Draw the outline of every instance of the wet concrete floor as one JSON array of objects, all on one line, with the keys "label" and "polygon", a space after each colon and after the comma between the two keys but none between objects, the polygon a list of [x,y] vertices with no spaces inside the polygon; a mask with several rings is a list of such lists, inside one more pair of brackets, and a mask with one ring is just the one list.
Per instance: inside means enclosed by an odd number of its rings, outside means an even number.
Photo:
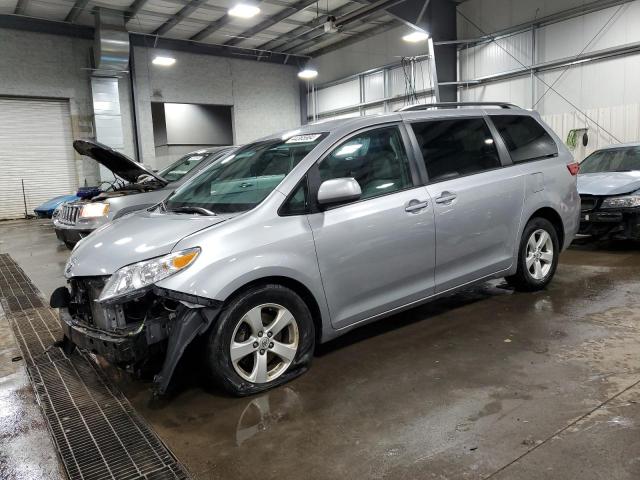
[{"label": "wet concrete floor", "polygon": [[[562,255],[556,278],[547,291],[532,294],[514,293],[499,280],[358,329],[318,349],[311,371],[290,383],[263,395],[241,399],[228,397],[198,381],[199,366],[195,356],[182,364],[173,395],[163,402],[150,402],[149,384],[133,379],[119,370],[108,369],[130,400],[196,478],[206,479],[299,478],[329,479],[352,478],[640,479],[640,246],[627,244],[573,247]],[[10,344],[7,326],[0,323],[0,402],[5,402],[0,411],[0,479],[3,475],[2,465],[16,465],[21,446],[46,463],[41,476],[9,469],[7,478],[55,478],[50,441],[25,387],[24,370],[9,360],[16,347]],[[46,296],[62,282],[61,270],[69,252],[59,245],[46,221],[0,223],[0,252],[9,252]]]}]

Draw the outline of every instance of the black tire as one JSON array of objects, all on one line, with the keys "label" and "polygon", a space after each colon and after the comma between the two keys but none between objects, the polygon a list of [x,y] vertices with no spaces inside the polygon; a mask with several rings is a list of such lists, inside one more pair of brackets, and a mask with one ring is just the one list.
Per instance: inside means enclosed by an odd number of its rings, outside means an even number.
[{"label": "black tire", "polygon": [[[517,262],[518,265],[516,273],[512,276],[506,277],[507,282],[517,290],[522,291],[536,291],[544,289],[551,281],[556,271],[560,250],[557,231],[551,222],[543,218],[535,217],[530,220],[523,231],[519,247]],[[539,230],[543,230],[549,235],[553,248],[553,257],[548,271],[543,278],[537,279],[527,266],[527,247],[530,237]]]},{"label": "black tire", "polygon": [[[302,374],[309,368],[313,356],[315,344],[315,328],[309,308],[299,295],[290,289],[278,284],[266,284],[253,287],[232,298],[223,308],[218,319],[210,329],[205,340],[205,360],[211,380],[233,395],[244,396],[261,392],[285,383]],[[236,370],[231,359],[230,348],[234,333],[241,334],[235,330],[239,323],[245,330],[250,327],[241,321],[247,312],[256,307],[265,304],[274,304],[282,306],[292,314],[297,325],[298,348],[292,361],[278,377],[263,383],[255,383],[241,376]],[[269,352],[271,360],[276,362],[281,359]],[[258,353],[251,354],[251,362],[256,362]]]},{"label": "black tire", "polygon": [[69,242],[70,241],[65,241],[64,243],[68,250],[73,250],[75,243]]}]

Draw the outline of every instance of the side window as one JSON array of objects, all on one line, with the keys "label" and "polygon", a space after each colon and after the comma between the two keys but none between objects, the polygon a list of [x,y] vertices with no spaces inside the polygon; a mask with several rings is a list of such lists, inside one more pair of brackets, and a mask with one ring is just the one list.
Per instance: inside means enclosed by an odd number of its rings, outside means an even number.
[{"label": "side window", "polygon": [[285,216],[298,215],[302,215],[307,213],[307,183],[306,176],[296,188],[293,193],[283,205],[280,210],[279,214]]},{"label": "side window", "polygon": [[322,160],[318,167],[321,181],[345,177],[353,177],[359,184],[362,191],[362,199],[369,198],[402,190],[413,186],[410,171],[409,163],[401,135],[397,127],[390,127],[370,130],[349,139],[338,146],[326,157]]},{"label": "side window", "polygon": [[555,155],[558,153],[556,143],[540,124],[533,118],[528,116],[510,115],[492,115],[491,119],[502,137],[508,149],[514,163],[518,163]]},{"label": "side window", "polygon": [[477,173],[501,167],[501,162],[490,131],[484,119],[480,118],[471,118],[467,119],[441,120],[414,123],[412,126],[422,153],[430,181],[444,180]]}]

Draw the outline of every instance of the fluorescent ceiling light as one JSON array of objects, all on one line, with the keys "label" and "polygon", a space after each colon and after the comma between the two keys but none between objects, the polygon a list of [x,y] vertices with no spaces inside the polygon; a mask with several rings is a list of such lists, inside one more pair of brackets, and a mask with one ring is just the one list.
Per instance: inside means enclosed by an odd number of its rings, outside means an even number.
[{"label": "fluorescent ceiling light", "polygon": [[155,56],[155,57],[152,61],[153,64],[158,65],[165,66],[169,66],[173,65],[176,61],[175,58],[171,57],[161,56]]},{"label": "fluorescent ceiling light", "polygon": [[228,14],[232,16],[243,18],[249,18],[253,17],[259,13],[260,13],[260,8],[256,6],[252,5],[245,4],[239,3],[233,7],[228,10]]},{"label": "fluorescent ceiling light", "polygon": [[317,77],[318,73],[316,69],[312,67],[306,67],[305,69],[301,70],[298,74],[299,78],[308,80],[313,79]]},{"label": "fluorescent ceiling light", "polygon": [[407,42],[411,43],[415,43],[427,40],[429,38],[429,34],[423,31],[415,31],[413,32],[403,36],[402,39]]}]

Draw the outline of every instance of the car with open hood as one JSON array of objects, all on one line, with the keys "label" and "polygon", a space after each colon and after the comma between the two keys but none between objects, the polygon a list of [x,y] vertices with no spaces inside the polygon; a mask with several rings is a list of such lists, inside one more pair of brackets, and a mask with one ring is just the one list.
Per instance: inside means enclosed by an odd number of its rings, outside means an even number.
[{"label": "car with open hood", "polygon": [[79,240],[106,223],[134,211],[150,207],[161,201],[172,191],[190,179],[206,166],[232,151],[234,147],[214,147],[195,151],[187,154],[160,172],[155,173],[139,163],[105,145],[95,141],[77,140],[73,145],[77,152],[94,159],[113,173],[115,178],[115,182],[107,182],[107,188],[98,190],[73,201],[62,204],[56,210],[53,216],[53,222],[56,235],[68,248],[72,248]]},{"label": "car with open hood", "polygon": [[79,346],[120,365],[137,365],[158,354],[163,362],[153,382],[158,393],[165,392],[180,356],[193,341],[203,350],[202,366],[212,380],[235,395],[249,395],[279,385],[307,370],[317,343],[330,340],[358,326],[492,278],[503,278],[520,291],[545,289],[554,276],[560,252],[570,244],[578,227],[580,211],[576,183],[577,165],[560,139],[533,112],[509,106],[498,108],[464,104],[422,105],[400,113],[337,120],[309,125],[258,140],[213,163],[155,207],[132,214],[104,226],[78,244],[64,270],[69,285],[54,290],[49,305],[58,309],[67,347]]},{"label": "car with open hood", "polygon": [[640,143],[630,143],[630,144],[614,145],[595,151],[581,162],[578,178],[578,189],[581,199],[581,221],[579,234],[586,235],[599,239],[607,238],[640,240]]}]

